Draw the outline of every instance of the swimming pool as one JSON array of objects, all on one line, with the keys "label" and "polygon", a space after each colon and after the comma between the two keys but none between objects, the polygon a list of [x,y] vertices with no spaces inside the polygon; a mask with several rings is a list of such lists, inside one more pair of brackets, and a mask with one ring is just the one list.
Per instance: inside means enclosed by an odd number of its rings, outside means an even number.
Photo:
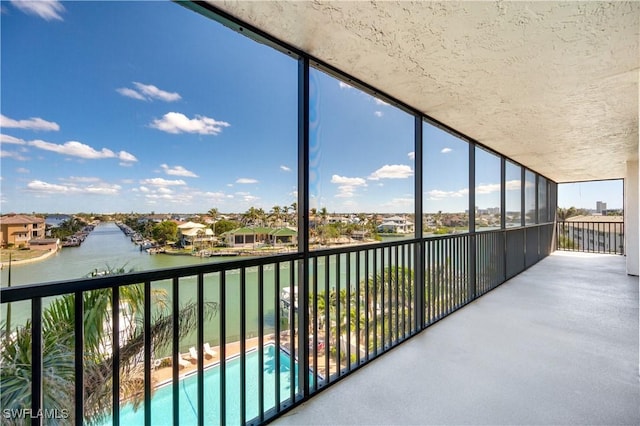
[{"label": "swimming pool", "polygon": [[[226,362],[226,420],[223,424],[240,424],[240,359],[237,357]],[[220,424],[220,367],[216,365],[204,370],[204,424]],[[260,373],[258,352],[255,350],[246,354],[246,421],[251,420],[259,415],[259,399],[258,378]],[[197,374],[192,374],[180,380],[179,409],[181,423],[186,425],[197,424]],[[173,399],[172,386],[170,382],[156,389],[151,400],[151,421],[153,425],[172,425]],[[266,411],[276,406],[275,388],[276,384],[275,361],[276,350],[274,345],[266,345],[264,349],[264,367],[262,368],[264,384],[264,407]],[[290,354],[280,350],[280,393],[281,403],[290,398]],[[135,411],[131,404],[124,404],[120,410],[120,425],[137,425],[144,424],[144,406]],[[108,418],[103,425],[111,425],[112,418]],[[297,388],[297,374],[295,375],[295,385]],[[294,364],[295,373],[298,365]]]}]

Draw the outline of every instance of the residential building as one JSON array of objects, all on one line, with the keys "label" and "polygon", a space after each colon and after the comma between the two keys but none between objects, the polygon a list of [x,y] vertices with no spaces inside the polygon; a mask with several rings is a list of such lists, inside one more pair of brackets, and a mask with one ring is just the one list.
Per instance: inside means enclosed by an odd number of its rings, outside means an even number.
[{"label": "residential building", "polygon": [[413,223],[408,220],[404,217],[400,216],[392,216],[390,217],[385,217],[380,225],[377,226],[378,232],[383,233],[409,234],[414,232],[415,228]]},{"label": "residential building", "polygon": [[178,232],[178,240],[182,246],[192,246],[200,244],[212,244],[215,239],[212,229],[202,224],[189,221],[189,222],[184,223],[177,226]]},{"label": "residential building", "polygon": [[571,240],[571,246],[564,248],[582,251],[624,254],[624,221],[622,216],[609,216],[593,215],[585,216],[581,215],[568,218],[563,224],[560,232]]},{"label": "residential building", "polygon": [[15,214],[11,214],[0,217],[0,240],[3,247],[29,247],[29,241],[34,240],[45,238],[45,219],[27,215]]}]

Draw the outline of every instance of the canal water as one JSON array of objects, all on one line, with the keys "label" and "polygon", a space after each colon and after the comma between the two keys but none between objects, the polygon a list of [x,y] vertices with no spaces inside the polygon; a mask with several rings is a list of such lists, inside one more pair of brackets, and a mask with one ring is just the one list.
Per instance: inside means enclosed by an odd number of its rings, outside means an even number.
[{"label": "canal water", "polygon": [[[83,278],[93,271],[124,267],[126,271],[140,272],[150,270],[225,261],[233,258],[202,258],[193,256],[160,254],[152,255],[140,250],[114,223],[100,223],[89,235],[80,247],[65,248],[56,254],[44,260],[31,263],[13,265],[11,269],[11,286],[16,286],[79,278]],[[236,340],[240,332],[239,326],[240,298],[238,273],[227,275],[226,313],[225,318],[228,341]],[[257,292],[254,288],[257,280],[250,271],[247,275],[247,282],[255,284],[247,291],[247,332],[251,335],[257,334]],[[196,277],[187,277],[180,280],[179,305],[183,307],[197,300]],[[30,302],[25,302],[12,303],[11,323],[13,327],[23,325],[30,316]],[[205,275],[205,301],[218,303],[219,285],[219,274]],[[274,317],[274,284],[265,279],[265,291],[272,295],[271,300],[265,298],[265,322],[267,326],[275,322],[268,317]],[[213,344],[218,344],[220,316],[219,311],[205,327],[207,339]],[[171,302],[171,283],[166,281],[152,283],[152,289],[165,292],[167,299]],[[7,287],[9,268],[4,268],[1,272],[1,282],[3,287]],[[187,346],[195,344],[195,332],[180,344]],[[0,322],[6,321],[6,304],[2,304],[0,312]],[[43,300],[43,308],[47,307],[51,300]]]},{"label": "canal water", "polygon": [[[12,286],[81,278],[93,271],[124,267],[126,271],[140,272],[150,270],[225,261],[238,258],[204,258],[189,256],[159,254],[151,255],[139,249],[114,223],[100,223],[89,235],[80,247],[66,248],[48,259],[33,263],[13,266],[11,273]],[[280,264],[280,285],[276,288],[274,265],[266,265],[263,272],[263,323],[266,334],[274,328],[281,290],[291,284],[290,263]],[[240,295],[240,274],[238,270],[228,272],[225,276],[225,290],[226,294],[224,318],[227,342],[237,341],[241,333],[240,329],[242,306]],[[245,307],[247,337],[256,336],[259,328],[258,307],[258,268],[248,268],[246,272]],[[179,282],[179,306],[183,307],[198,300],[196,276],[181,278]],[[214,302],[220,308],[219,292],[221,277],[219,273],[204,275],[204,298],[206,302]],[[216,346],[219,342],[222,311],[218,310],[212,319],[205,324],[205,340]],[[30,302],[12,303],[12,326],[24,325],[30,315]],[[152,282],[152,289],[164,291],[170,303],[172,285],[170,280]],[[318,264],[318,291],[324,291],[325,259],[320,258]],[[196,344],[196,330],[182,340],[180,346],[187,349]],[[331,289],[335,284],[336,257],[331,257],[328,270],[331,278]],[[351,256],[351,283],[355,286],[355,256]],[[340,281],[344,289],[346,279],[344,258],[341,267]],[[7,285],[8,267],[1,271],[2,287]],[[0,311],[0,323],[6,319],[6,304],[2,304]],[[44,300],[42,305],[46,308],[51,300]],[[154,315],[159,313],[154,302]],[[285,318],[287,313],[281,312]]]}]

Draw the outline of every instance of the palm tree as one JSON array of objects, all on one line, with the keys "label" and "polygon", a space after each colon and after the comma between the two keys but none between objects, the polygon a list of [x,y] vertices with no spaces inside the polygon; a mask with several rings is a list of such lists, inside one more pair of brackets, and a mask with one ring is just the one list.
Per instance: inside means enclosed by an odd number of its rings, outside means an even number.
[{"label": "palm tree", "polygon": [[[112,336],[110,324],[112,292],[109,288],[83,292],[84,318],[83,324],[84,338],[84,400],[85,423],[90,424],[103,422],[112,412],[112,377],[113,359],[110,347]],[[68,410],[69,402],[75,400],[75,372],[74,367],[75,345],[75,295],[69,294],[56,298],[43,312],[42,330],[43,348],[43,408],[50,410],[67,410],[70,416],[65,422],[75,423],[73,410]],[[144,365],[140,361],[144,352],[144,333],[141,325],[144,300],[144,290],[141,284],[122,286],[119,290],[125,325],[130,320],[131,327],[124,327],[119,350],[120,374],[120,399],[131,401],[136,409],[144,399]],[[25,324],[9,336],[4,336],[6,344],[0,349],[0,385],[2,389],[0,400],[2,407],[8,409],[20,409],[31,405],[31,322]],[[169,351],[172,341],[172,314],[167,307],[166,293],[162,292],[153,292],[154,304],[157,308],[151,320],[151,335],[152,347],[155,352]],[[190,334],[197,325],[197,305],[193,303],[181,308],[178,317],[179,335],[181,339]],[[217,304],[205,302],[205,318],[209,320],[216,314]]]},{"label": "palm tree", "polygon": [[215,225],[219,212],[217,208],[212,208],[208,210],[208,214],[212,217],[213,222],[212,226],[212,230],[215,236]]}]

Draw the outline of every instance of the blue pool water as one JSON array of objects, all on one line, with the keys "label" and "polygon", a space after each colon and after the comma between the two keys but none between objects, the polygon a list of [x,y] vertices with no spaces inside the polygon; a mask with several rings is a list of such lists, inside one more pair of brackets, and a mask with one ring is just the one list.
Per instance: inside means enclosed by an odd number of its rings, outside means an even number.
[{"label": "blue pool water", "polygon": [[[258,376],[262,372],[264,383],[264,407],[266,411],[276,406],[275,388],[276,384],[275,359],[276,351],[274,345],[266,345],[264,349],[264,366],[260,369],[258,351],[253,351],[246,354],[246,421],[250,420],[259,416]],[[240,424],[240,359],[236,358],[226,362],[226,419],[222,424]],[[220,369],[217,365],[204,370],[204,424],[220,424]],[[180,380],[179,405],[179,415],[183,425],[197,424],[197,373]],[[168,384],[157,389],[152,396],[151,405],[151,420],[153,425],[172,425],[172,385]],[[285,351],[280,351],[280,397],[282,402],[290,398],[290,378],[291,358]],[[132,405],[126,404],[120,408],[120,425],[137,425],[144,424],[144,406],[134,411]],[[104,424],[111,425],[111,417]],[[297,388],[297,375],[295,373],[295,385]],[[293,366],[297,373],[297,364]]]}]

